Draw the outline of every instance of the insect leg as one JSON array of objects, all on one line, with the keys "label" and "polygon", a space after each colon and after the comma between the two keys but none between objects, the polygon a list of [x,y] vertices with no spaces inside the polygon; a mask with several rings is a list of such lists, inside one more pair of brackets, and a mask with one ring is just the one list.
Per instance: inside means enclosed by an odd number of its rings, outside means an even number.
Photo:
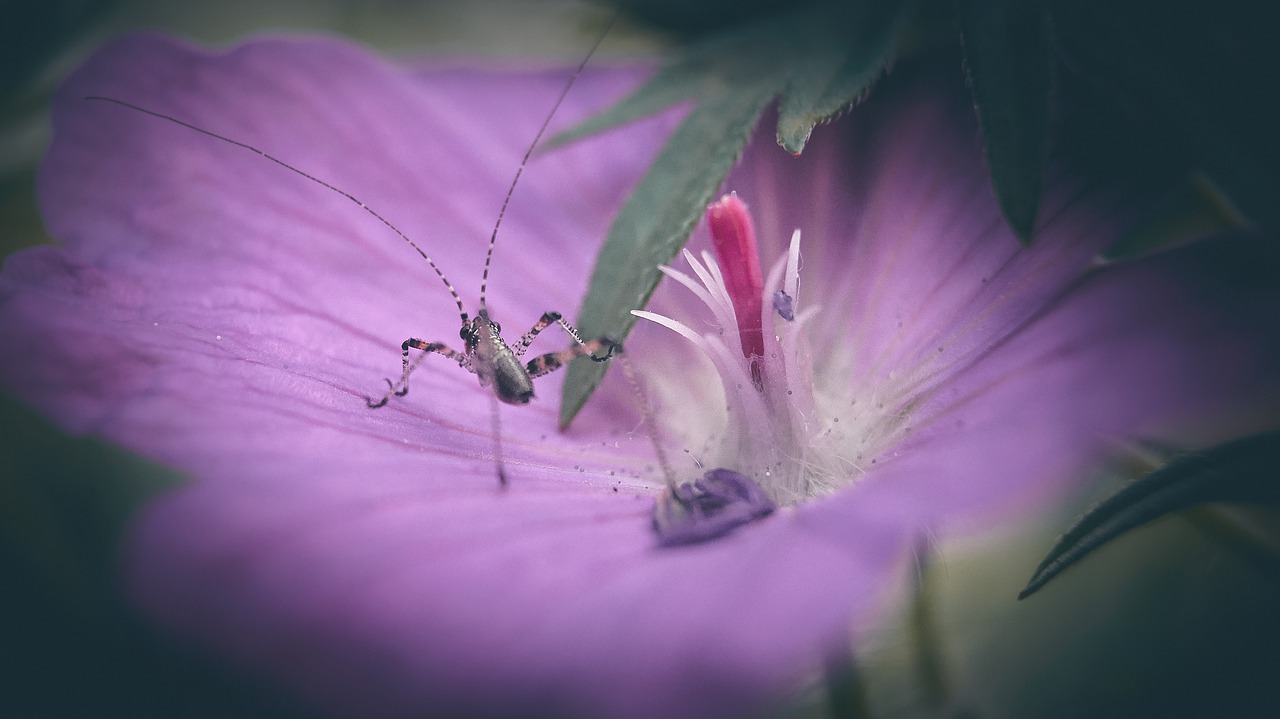
[{"label": "insect leg", "polygon": [[[474,371],[467,356],[450,348],[442,342],[427,342],[421,339],[409,338],[402,343],[403,368],[401,377],[398,382],[394,383],[389,379],[385,379],[389,388],[387,393],[378,402],[366,397],[366,402],[370,408],[378,408],[386,405],[392,396],[404,396],[408,391],[408,379],[410,375],[422,362],[428,354],[435,353],[456,361],[463,369]],[[409,354],[411,349],[417,349],[422,352],[411,363]]]},{"label": "insect leg", "polygon": [[[558,322],[563,326],[567,326],[564,322],[560,313],[552,311],[550,312],[545,312],[529,331],[524,334],[512,349],[517,357],[522,356],[537,336],[545,329],[553,323]],[[576,333],[570,332],[577,339]]]},{"label": "insect leg", "polygon": [[[584,342],[576,328],[564,321],[558,314],[558,312],[555,320],[570,337],[579,345],[583,345]],[[609,355],[611,356],[614,352],[610,351]],[[618,343],[612,343],[616,345]]]},{"label": "insect leg", "polygon": [[[607,337],[584,341],[561,351],[544,354],[536,357],[527,363],[526,369],[532,379],[554,371],[577,357],[590,356],[593,361],[602,362],[607,360],[615,354],[621,351],[621,344]],[[595,353],[604,350],[603,356],[599,356]]]},{"label": "insect leg", "polygon": [[[564,321],[561,314],[553,311],[544,313],[531,329],[523,335],[519,341],[512,348],[517,357],[522,356],[537,336],[544,330],[553,323],[557,324],[580,346],[585,344],[576,328]],[[605,342],[599,347],[607,347],[611,342]],[[605,359],[613,354],[612,350]]]}]

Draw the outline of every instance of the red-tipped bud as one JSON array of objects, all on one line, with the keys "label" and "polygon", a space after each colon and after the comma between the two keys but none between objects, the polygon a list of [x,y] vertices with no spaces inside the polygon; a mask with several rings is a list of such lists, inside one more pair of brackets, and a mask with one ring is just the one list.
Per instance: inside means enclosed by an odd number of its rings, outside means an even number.
[{"label": "red-tipped bud", "polygon": [[763,280],[753,224],[745,203],[731,192],[708,207],[707,218],[718,263],[720,267],[735,311],[742,352],[751,362],[753,379],[760,385],[759,360],[764,352],[764,345],[762,324]]}]

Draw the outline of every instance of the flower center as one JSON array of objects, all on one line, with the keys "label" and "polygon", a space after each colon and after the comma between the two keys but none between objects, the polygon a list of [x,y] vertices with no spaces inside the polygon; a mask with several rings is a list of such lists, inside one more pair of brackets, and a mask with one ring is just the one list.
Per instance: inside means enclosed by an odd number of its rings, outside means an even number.
[{"label": "flower center", "polygon": [[[876,411],[874,397],[867,403],[866,388],[858,389],[850,371],[852,350],[837,343],[816,374],[806,334],[809,329],[841,325],[818,323],[819,307],[803,305],[800,290],[800,230],[793,233],[788,251],[772,265],[767,277],[762,278],[754,229],[746,205],[732,193],[709,207],[707,216],[716,254],[702,253],[701,260],[687,250],[683,253],[693,275],[665,266],[662,271],[701,300],[714,316],[714,331],[702,334],[676,319],[646,311],[634,311],[635,315],[668,328],[691,342],[707,357],[719,376],[727,414],[722,430],[704,440],[703,466],[728,468],[753,480],[769,498],[783,506],[830,493],[857,480],[906,425],[906,415]],[[698,438],[686,434],[680,439],[698,447]]]}]

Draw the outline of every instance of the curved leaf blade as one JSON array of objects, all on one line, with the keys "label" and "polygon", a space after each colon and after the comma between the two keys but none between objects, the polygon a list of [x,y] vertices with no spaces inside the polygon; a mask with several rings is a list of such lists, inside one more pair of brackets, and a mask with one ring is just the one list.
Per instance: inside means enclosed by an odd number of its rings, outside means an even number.
[{"label": "curved leaf blade", "polygon": [[[764,109],[777,93],[773,86],[758,86],[755,92],[728,92],[701,102],[681,124],[612,224],[592,275],[577,325],[584,336],[607,336],[622,341],[636,322],[630,311],[644,307],[662,276],[657,266],[671,262],[743,150]],[[602,379],[607,365],[600,363],[576,361],[570,365],[564,387],[560,416],[561,428],[569,424]]]},{"label": "curved leaf blade", "polygon": [[1164,516],[1200,504],[1217,501],[1233,501],[1266,504],[1280,503],[1280,432],[1271,432],[1234,441],[1200,452],[1181,456],[1153,472],[1127,485],[1079,518],[1059,539],[1017,597],[1022,600],[1100,547],[1130,530]]},{"label": "curved leaf blade", "polygon": [[813,43],[814,49],[803,58],[793,74],[780,102],[777,135],[780,146],[794,154],[800,154],[815,125],[828,120],[851,106],[864,96],[892,59],[897,39],[908,13],[909,3],[898,0],[875,0],[871,2],[853,4],[844,9],[838,22],[824,23],[822,28],[830,37]]},{"label": "curved leaf blade", "polygon": [[555,135],[546,142],[545,149],[552,149],[626,124],[652,115],[696,96],[705,79],[692,68],[681,62],[665,68],[638,89],[612,106],[574,126]]},{"label": "curved leaf blade", "polygon": [[[822,118],[843,108],[873,80],[889,56],[906,0],[876,0],[871,8],[851,12],[843,2],[824,2],[787,7],[770,16],[732,28],[689,47],[647,85],[604,114],[556,138],[565,141],[622,124],[692,97],[698,102],[664,148],[611,227],[593,273],[578,323],[581,332],[623,341],[636,321],[629,311],[644,307],[661,277],[657,267],[672,261],[741,153],[766,107],[785,91],[793,95],[791,108]],[[568,368],[559,423],[566,427],[603,377],[605,365],[577,361]],[[847,48],[850,18],[869,18],[864,30],[878,38],[878,44],[853,50]],[[800,74],[823,69],[815,79],[799,80]],[[857,73],[840,63],[852,57]]]},{"label": "curved leaf blade", "polygon": [[1048,144],[1052,74],[1052,60],[1049,48],[1049,16],[1041,0],[992,0],[984,2],[958,0],[956,4],[966,70],[983,138],[995,193],[1007,221],[1024,243],[1030,243],[1040,198]]},{"label": "curved leaf blade", "polygon": [[1099,259],[1104,264],[1138,259],[1231,230],[1246,230],[1248,222],[1227,196],[1206,176],[1198,174],[1190,177],[1159,202],[1155,208],[1104,250]]}]

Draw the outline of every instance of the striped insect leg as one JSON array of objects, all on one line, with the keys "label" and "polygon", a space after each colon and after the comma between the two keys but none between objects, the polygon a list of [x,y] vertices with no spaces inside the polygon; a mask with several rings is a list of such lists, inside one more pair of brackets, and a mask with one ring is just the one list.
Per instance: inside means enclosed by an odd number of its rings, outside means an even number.
[{"label": "striped insect leg", "polygon": [[[394,383],[389,378],[385,379],[389,390],[378,402],[370,398],[365,398],[369,408],[379,408],[386,405],[392,396],[402,397],[409,391],[408,380],[411,374],[429,354],[439,354],[455,361],[464,369],[474,373],[467,355],[456,351],[441,342],[427,342],[421,339],[409,338],[402,343],[402,374],[399,380]],[[410,349],[416,349],[422,352],[411,361]]]}]

